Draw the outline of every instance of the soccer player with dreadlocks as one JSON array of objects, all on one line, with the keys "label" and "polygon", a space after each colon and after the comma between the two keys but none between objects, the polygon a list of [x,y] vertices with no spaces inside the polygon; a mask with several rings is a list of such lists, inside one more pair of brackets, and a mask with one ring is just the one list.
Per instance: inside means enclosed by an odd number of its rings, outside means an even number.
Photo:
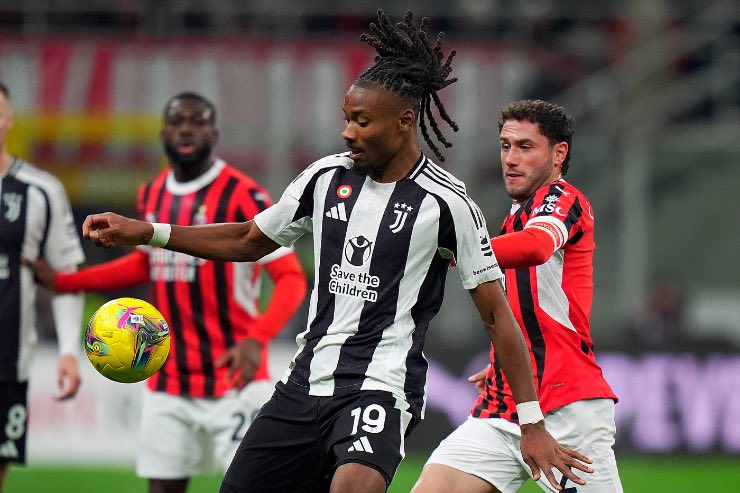
[{"label": "soccer player with dreadlocks", "polygon": [[440,309],[448,267],[455,258],[458,272],[478,309],[488,336],[501,353],[501,366],[509,380],[520,415],[522,455],[537,476],[545,475],[557,489],[553,468],[580,484],[584,483],[570,468],[589,471],[587,457],[559,446],[546,431],[533,382],[527,350],[502,290],[502,275],[492,251],[483,215],[467,194],[464,184],[427,158],[419,148],[417,126],[440,161],[443,157],[430,135],[429,126],[441,146],[450,147],[432,112],[432,101],[443,121],[455,129],[436,92],[456,81],[449,78],[454,52],[443,56],[441,33],[432,46],[427,39],[428,19],[416,24],[411,13],[395,26],[382,11],[363,40],[378,51],[374,64],[360,75],[344,96],[343,107],[346,122],[342,136],[350,152],[328,156],[310,165],[290,184],[279,201],[249,222],[187,227],[137,221],[110,213],[88,216],[82,232],[100,246],[150,244],[204,258],[229,261],[254,261],[282,246],[292,245],[304,233],[314,233],[315,281],[306,330],[297,336],[298,350],[269,402],[265,404],[245,436],[222,483],[221,493],[292,492],[386,492],[404,453],[404,439],[424,415],[427,365],[422,349],[429,322]]}]

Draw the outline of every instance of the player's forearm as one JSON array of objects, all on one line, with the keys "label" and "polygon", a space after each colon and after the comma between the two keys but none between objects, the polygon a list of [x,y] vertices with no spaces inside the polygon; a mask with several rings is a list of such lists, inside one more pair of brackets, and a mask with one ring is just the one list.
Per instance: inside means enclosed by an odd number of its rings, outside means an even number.
[{"label": "player's forearm", "polygon": [[538,400],[534,384],[530,357],[523,337],[519,328],[510,312],[507,314],[502,312],[495,315],[495,324],[486,324],[486,330],[490,339],[494,345],[498,359],[511,388],[515,402],[519,403]]},{"label": "player's forearm", "polygon": [[81,294],[65,294],[57,295],[52,298],[52,310],[57,336],[60,355],[71,355],[76,357],[79,353],[82,322],[82,316],[84,300],[84,296]]},{"label": "player's forearm", "polygon": [[111,261],[84,268],[74,272],[61,272],[56,274],[54,281],[54,290],[59,293],[66,293],[84,291],[97,291],[104,292],[131,287],[149,281],[149,259],[147,254],[138,250]]},{"label": "player's forearm", "polygon": [[172,226],[170,238],[164,248],[175,251],[210,260],[241,262],[258,260],[263,256],[271,251],[249,240],[249,233],[254,223],[250,221],[245,223],[233,223],[213,224],[197,226]]},{"label": "player's forearm", "polygon": [[528,350],[520,329],[511,311],[500,280],[481,284],[470,291],[471,295],[480,315],[487,334],[494,346],[504,372],[511,387],[515,401],[518,403],[537,400],[531,369],[531,361]]},{"label": "player's forearm", "polygon": [[526,268],[543,264],[551,257],[555,249],[555,245],[551,237],[544,231],[533,228],[528,228],[521,231],[492,238],[491,243],[493,250],[500,267],[506,269]]}]

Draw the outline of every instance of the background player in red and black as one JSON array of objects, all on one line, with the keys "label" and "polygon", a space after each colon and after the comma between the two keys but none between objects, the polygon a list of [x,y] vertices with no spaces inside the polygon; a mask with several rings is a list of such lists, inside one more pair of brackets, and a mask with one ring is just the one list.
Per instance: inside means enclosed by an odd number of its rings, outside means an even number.
[{"label": "background player in red and black", "polygon": [[[581,191],[563,179],[568,170],[572,143],[573,121],[563,108],[540,100],[528,100],[511,104],[502,110],[499,124],[502,166],[505,189],[514,202],[498,236],[492,239],[493,250],[504,273],[508,300],[529,349],[537,391],[548,429],[559,442],[593,459],[595,472],[586,476],[587,485],[577,485],[577,492],[607,493],[622,491],[613,450],[615,432],[614,405],[616,398],[595,360],[590,332],[590,317],[593,289],[594,216],[590,201]],[[527,477],[524,461],[505,445],[519,435],[517,409],[506,377],[501,370],[500,355],[492,344],[489,367],[471,378],[481,392],[471,411],[471,417],[448,437],[432,455],[414,493],[463,492],[517,491]],[[574,485],[561,478],[561,487],[567,491]],[[540,481],[539,486],[547,492],[549,486]]]},{"label": "background player in red and black", "polygon": [[[38,273],[58,291],[107,291],[149,282],[151,295],[149,300],[162,312],[172,328],[172,345],[168,359],[161,371],[148,380],[148,391],[145,396],[141,434],[147,441],[137,454],[137,474],[150,479],[150,492],[184,492],[190,475],[209,471],[214,458],[225,470],[254,415],[274,390],[267,372],[267,344],[294,313],[304,298],[306,287],[305,275],[292,249],[282,248],[255,263],[233,263],[210,261],[153,247],[141,247],[116,260],[69,274]],[[148,221],[165,221],[180,225],[248,221],[271,204],[268,193],[250,178],[214,155],[213,149],[218,137],[215,106],[199,94],[187,92],[174,96],[165,105],[161,138],[170,166],[150,182],[143,184],[138,193],[137,206],[141,218]],[[260,274],[264,268],[275,284],[270,303],[264,315],[259,309]]]}]

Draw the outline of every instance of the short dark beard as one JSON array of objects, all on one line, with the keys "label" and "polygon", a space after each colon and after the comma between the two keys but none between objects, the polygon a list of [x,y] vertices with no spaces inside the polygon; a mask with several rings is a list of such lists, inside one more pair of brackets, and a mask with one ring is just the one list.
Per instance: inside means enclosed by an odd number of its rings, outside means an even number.
[{"label": "short dark beard", "polygon": [[211,154],[213,146],[209,144],[205,144],[190,156],[184,156],[178,152],[174,146],[168,143],[164,143],[164,149],[165,153],[171,163],[176,165],[185,170],[195,168],[203,164]]}]

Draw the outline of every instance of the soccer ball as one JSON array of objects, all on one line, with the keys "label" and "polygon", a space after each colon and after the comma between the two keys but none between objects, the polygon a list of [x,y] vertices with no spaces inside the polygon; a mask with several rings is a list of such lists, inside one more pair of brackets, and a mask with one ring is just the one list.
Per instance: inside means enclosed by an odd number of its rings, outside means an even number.
[{"label": "soccer ball", "polygon": [[117,382],[132,383],[147,379],[159,370],[167,359],[170,346],[170,332],[169,327],[162,314],[150,304],[138,299],[125,297],[112,300],[101,306],[92,316],[87,325],[84,341],[87,355],[95,369],[104,376]]}]

